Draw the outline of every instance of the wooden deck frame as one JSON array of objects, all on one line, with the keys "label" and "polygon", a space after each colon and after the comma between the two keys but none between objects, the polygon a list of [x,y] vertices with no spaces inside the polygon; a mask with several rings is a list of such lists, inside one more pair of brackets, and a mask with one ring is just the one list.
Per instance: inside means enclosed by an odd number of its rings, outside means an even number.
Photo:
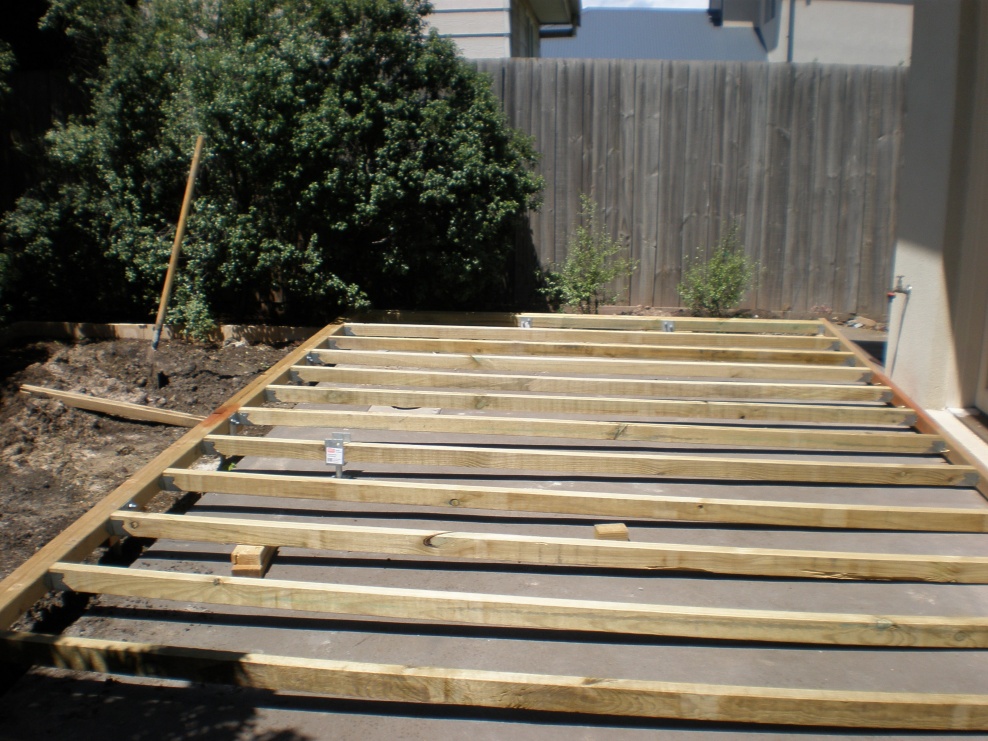
[{"label": "wooden deck frame", "polygon": [[[631,715],[661,718],[877,728],[988,730],[988,695],[826,691],[682,684],[351,663],[9,632],[0,633],[0,657],[7,660],[129,674],[225,682],[273,689],[313,691],[344,697]],[[339,338],[339,324],[324,329],[199,424],[0,583],[0,630],[6,629],[43,594],[60,569],[71,570],[112,532],[149,531],[149,523],[168,523],[168,533],[232,543],[271,545],[273,531],[302,547],[353,546],[363,540],[369,553],[387,552],[460,557],[472,550],[479,558],[541,563],[570,563],[622,568],[685,568],[742,574],[799,575],[825,579],[844,578],[899,579],[988,583],[988,558],[699,547],[583,539],[418,531],[388,532],[381,528],[328,529],[254,520],[224,524],[229,518],[153,515],[126,508],[144,506],[176,470],[189,476],[206,437],[229,437],[231,416],[243,408],[257,408],[272,387],[283,386],[308,352],[329,358],[387,355],[392,362],[415,353],[324,349],[328,340]],[[844,350],[830,354],[855,367],[744,363],[729,361],[697,365],[696,377],[750,378],[879,384],[892,389],[892,409],[899,407],[924,444],[947,440],[944,469],[980,473],[979,490],[986,494],[986,469],[967,460],[951,440],[827,322],[768,324],[736,320],[684,321],[676,318],[676,332],[759,332],[836,337]],[[635,376],[678,367],[685,376],[689,362],[594,358],[580,352],[569,366],[555,364],[553,369],[584,367],[579,373],[607,372]],[[963,531],[982,532],[985,515],[981,510],[903,507],[888,512],[890,517],[938,523],[947,531],[955,517]],[[728,519],[734,507],[752,516],[782,517],[797,513],[799,502],[672,501],[656,501],[656,505],[677,508],[708,506]],[[532,327],[578,326],[633,331],[658,328],[658,321],[632,317],[562,317],[525,314]],[[942,624],[910,632],[905,646],[914,640],[949,640],[958,618],[936,617]],[[485,364],[495,356],[446,356],[437,356],[438,362],[525,372],[518,365],[497,367]],[[858,505],[842,508],[850,522],[877,516],[868,507]],[[560,512],[579,505],[577,492],[552,492],[562,496]],[[826,506],[809,505],[824,528],[832,515]],[[523,496],[533,512],[546,505],[530,492]],[[984,626],[974,619],[964,623],[982,640]],[[464,491],[462,497],[494,498],[501,493]],[[530,357],[542,372],[548,368],[548,358]],[[596,507],[608,501],[606,495],[588,494]],[[884,628],[859,622],[850,632]],[[768,515],[756,509],[766,503],[778,509]],[[842,641],[821,635],[822,644]]]},{"label": "wooden deck frame", "polygon": [[380,617],[489,626],[727,640],[855,646],[889,646],[921,648],[988,648],[988,618],[929,616],[875,616],[860,614],[822,613],[722,608],[706,608],[474,593],[219,576],[65,563],[58,563],[50,571],[50,580],[60,590],[128,597],[333,614]]},{"label": "wooden deck frame", "polygon": [[719,722],[863,728],[971,731],[988,730],[988,695],[905,693],[788,689],[530,674],[348,662],[218,650],[156,646],[150,644],[11,632],[0,634],[0,656],[12,662],[31,663],[75,670],[237,685],[278,691],[315,693],[346,698],[466,706]]},{"label": "wooden deck frame", "polygon": [[418,338],[425,339],[449,339],[548,342],[611,344],[636,344],[660,346],[672,345],[676,346],[811,350],[821,351],[841,349],[835,337],[826,334],[804,335],[785,334],[771,335],[744,333],[692,331],[645,331],[602,329],[558,329],[510,327],[483,327],[464,325],[419,325],[411,324],[395,325],[372,323],[346,322],[342,332],[345,336]]},{"label": "wooden deck frame", "polygon": [[824,529],[828,528],[939,532],[988,532],[988,509],[817,503],[807,502],[664,496],[660,495],[530,489],[514,487],[383,481],[360,479],[168,469],[162,474],[162,487],[194,492],[407,506],[564,514],[634,520],[664,520]]},{"label": "wooden deck frame", "polygon": [[946,442],[939,435],[918,433],[904,428],[895,432],[867,431],[850,431],[802,428],[777,429],[761,427],[590,421],[583,420],[498,417],[487,415],[423,415],[397,411],[391,412],[325,410],[243,407],[240,411],[241,417],[252,424],[265,425],[364,429],[466,435],[477,434],[638,442],[799,450],[817,450],[928,455],[942,453],[946,448]]},{"label": "wooden deck frame", "polygon": [[578,357],[452,353],[413,352],[386,350],[345,350],[319,347],[310,354],[323,363],[374,366],[394,366],[445,370],[468,369],[520,372],[543,372],[583,374],[591,373],[661,377],[681,377],[820,382],[827,383],[856,383],[869,381],[872,376],[871,370],[862,366],[819,366],[775,363],[727,362],[698,362],[678,360],[655,360],[628,358]]},{"label": "wooden deck frame", "polygon": [[407,408],[436,407],[460,409],[589,415],[620,415],[654,417],[830,424],[869,426],[911,426],[917,418],[911,409],[903,407],[856,405],[794,404],[759,402],[701,401],[533,394],[459,391],[429,391],[360,387],[315,387],[271,384],[265,392],[268,401],[301,403],[393,406]]},{"label": "wooden deck frame", "polygon": [[663,345],[566,343],[524,341],[520,340],[474,340],[386,337],[366,337],[338,335],[333,338],[331,347],[350,350],[382,350],[482,354],[543,355],[637,359],[724,362],[752,362],[839,366],[856,365],[856,355],[846,351],[716,347]]},{"label": "wooden deck frame", "polygon": [[[347,446],[347,459],[351,463],[477,468],[563,472],[579,475],[627,475],[663,478],[687,478],[721,480],[851,484],[866,486],[975,486],[979,479],[977,470],[970,466],[943,464],[863,463],[840,461],[794,461],[701,455],[672,455],[649,453],[572,452],[518,448],[509,449],[457,446],[352,443]],[[325,440],[305,440],[259,437],[209,435],[203,442],[225,457],[251,456],[319,461],[325,459]]]},{"label": "wooden deck frame", "polygon": [[469,388],[482,390],[588,394],[596,396],[635,396],[639,397],[708,399],[783,400],[844,403],[887,402],[892,400],[892,390],[876,384],[858,385],[840,384],[704,382],[692,381],[579,378],[559,376],[428,371],[404,371],[391,369],[306,366],[297,366],[292,368],[293,376],[304,382],[423,387],[433,389]]},{"label": "wooden deck frame", "polygon": [[432,558],[436,557],[525,564],[614,569],[662,570],[770,577],[855,580],[895,580],[968,584],[988,584],[988,557],[841,552],[607,541],[590,538],[577,538],[340,525],[210,516],[160,514],[122,511],[109,517],[109,529],[113,535],[220,543],[230,543]]}]

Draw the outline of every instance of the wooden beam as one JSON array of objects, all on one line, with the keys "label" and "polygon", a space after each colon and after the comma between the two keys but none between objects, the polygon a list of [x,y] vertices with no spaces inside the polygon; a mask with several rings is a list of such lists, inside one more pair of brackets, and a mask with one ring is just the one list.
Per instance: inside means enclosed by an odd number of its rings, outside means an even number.
[{"label": "wooden beam", "polygon": [[175,468],[164,471],[167,484],[186,491],[428,507],[584,515],[602,518],[677,520],[801,528],[867,529],[901,531],[988,532],[988,509],[773,501],[536,489],[330,478],[239,472],[233,473],[185,470]]},{"label": "wooden beam", "polygon": [[650,399],[497,393],[477,393],[450,391],[428,391],[367,388],[341,388],[271,385],[265,391],[269,401],[304,403],[393,406],[406,408],[434,407],[493,411],[512,411],[590,415],[616,415],[706,419],[740,420],[873,426],[911,425],[917,416],[911,410],[884,406],[852,406],[745,402]]},{"label": "wooden beam", "polygon": [[882,616],[645,604],[460,592],[231,577],[61,563],[54,566],[49,574],[57,588],[85,593],[268,609],[277,609],[505,627],[679,637],[694,639],[929,648],[988,648],[988,617]]},{"label": "wooden beam", "polygon": [[767,349],[838,350],[838,343],[835,338],[819,335],[730,334],[723,332],[686,332],[642,331],[582,329],[549,329],[510,327],[483,327],[464,325],[403,325],[347,323],[342,330],[346,336],[486,340],[568,343],[627,344],[749,348]]},{"label": "wooden beam", "polygon": [[238,545],[231,554],[231,563],[233,576],[259,578],[265,575],[278,549],[274,547],[268,546]]},{"label": "wooden beam", "polygon": [[606,344],[471,340],[390,337],[358,337],[336,336],[333,340],[333,346],[340,349],[359,350],[377,350],[454,353],[566,356],[585,357],[718,362],[756,362],[837,366],[854,364],[854,354],[838,351],[815,351],[772,349],[671,346],[652,346],[628,344]]},{"label": "wooden beam", "polygon": [[105,528],[109,514],[131,504],[141,507],[159,493],[160,472],[169,467],[187,467],[200,457],[199,446],[203,438],[212,432],[229,432],[228,417],[243,404],[256,403],[266,385],[287,374],[290,367],[296,364],[313,348],[324,344],[329,336],[338,331],[340,325],[330,325],[312,337],[233,397],[111,493],[0,582],[0,629],[8,627],[45,594],[47,589],[44,579],[49,567],[53,562],[82,559],[111,535]]},{"label": "wooden beam", "polygon": [[21,384],[20,391],[27,394],[57,400],[68,406],[125,418],[135,420],[187,427],[194,427],[202,421],[204,417],[127,402],[111,400],[78,393],[58,390],[25,384]]},{"label": "wooden beam", "polygon": [[[777,481],[797,483],[826,483],[868,486],[974,486],[979,478],[973,467],[943,464],[860,463],[841,461],[802,461],[697,455],[682,455],[586,452],[435,445],[349,443],[346,447],[347,463],[480,468],[506,470],[551,471],[602,476],[617,475],[743,481]],[[257,456],[321,461],[325,459],[325,440],[303,440],[260,437],[212,435],[205,440],[224,456]]]},{"label": "wooden beam", "polygon": [[302,692],[366,700],[500,708],[537,711],[600,714],[715,722],[737,722],[810,726],[969,731],[988,731],[988,695],[964,694],[892,693],[879,692],[751,687],[516,673],[477,670],[378,664],[291,657],[39,634],[6,632],[0,635],[0,657],[13,663],[28,662],[65,669],[245,686],[275,691]]},{"label": "wooden beam", "polygon": [[630,536],[626,524],[622,523],[604,523],[594,525],[594,536],[596,539],[605,540],[630,541]]},{"label": "wooden beam", "polygon": [[879,383],[891,389],[893,393],[891,404],[910,409],[916,414],[915,429],[923,434],[935,434],[944,438],[948,447],[943,453],[944,457],[952,463],[972,466],[978,470],[980,478],[977,489],[988,500],[988,465],[965,454],[963,446],[947,431],[942,428],[933,418],[887,376],[882,368],[875,363],[856,345],[848,340],[838,328],[827,320],[823,320],[825,328],[840,340],[842,346],[856,355],[860,364],[873,372],[873,383]]},{"label": "wooden beam", "polygon": [[518,391],[599,395],[604,396],[642,396],[662,398],[781,400],[851,403],[870,402],[888,402],[891,398],[891,391],[879,385],[754,383],[671,380],[642,380],[597,378],[578,378],[536,375],[511,375],[465,372],[408,371],[385,369],[308,366],[295,366],[292,372],[303,382],[315,382],[437,388],[467,388],[483,390]]},{"label": "wooden beam", "polygon": [[589,421],[583,420],[454,415],[426,415],[397,412],[364,412],[256,407],[243,407],[240,411],[252,424],[385,430],[434,433],[471,434],[629,441],[783,449],[825,450],[906,454],[935,454],[944,451],[943,439],[936,435],[925,435],[906,430],[893,432],[824,430],[800,428],[778,429],[755,427]]},{"label": "wooden beam", "polygon": [[899,580],[988,584],[988,557],[813,551],[655,543],[632,543],[575,538],[441,531],[401,528],[331,525],[312,522],[284,522],[220,517],[121,512],[111,518],[113,533],[140,537],[304,548],[318,550],[460,559],[559,566],[682,571],[773,577],[869,580]]},{"label": "wooden beam", "polygon": [[480,369],[498,371],[543,372],[613,375],[635,375],[659,377],[730,378],[757,380],[791,380],[812,382],[841,383],[867,382],[873,376],[868,369],[848,366],[822,366],[755,363],[700,363],[688,361],[550,357],[414,352],[339,350],[320,348],[312,352],[322,363],[372,366],[450,369]]},{"label": "wooden beam", "polygon": [[823,334],[824,330],[820,320],[775,320],[771,319],[680,317],[562,314],[536,313],[522,313],[517,315],[519,323],[524,319],[529,319],[533,328],[609,329],[627,331],[664,331],[666,322],[673,322],[674,331],[752,333],[811,335]]}]

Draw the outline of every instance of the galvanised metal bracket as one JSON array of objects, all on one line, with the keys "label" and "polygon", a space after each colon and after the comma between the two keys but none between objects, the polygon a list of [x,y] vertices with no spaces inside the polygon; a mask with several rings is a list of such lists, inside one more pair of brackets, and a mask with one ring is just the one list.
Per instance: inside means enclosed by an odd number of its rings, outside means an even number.
[{"label": "galvanised metal bracket", "polygon": [[342,336],[355,336],[352,328],[348,325],[344,325],[342,328]]},{"label": "galvanised metal bracket", "polygon": [[335,466],[336,478],[343,478],[343,467],[345,463],[345,445],[351,442],[351,434],[349,430],[345,430],[331,433],[329,438],[325,440],[326,464]]},{"label": "galvanised metal bracket", "polygon": [[519,328],[530,329],[532,328],[532,317],[519,317]]},{"label": "galvanised metal bracket", "polygon": [[228,419],[229,424],[233,427],[238,426],[250,424],[249,418],[243,414],[239,412],[234,412]]},{"label": "galvanised metal bracket", "polygon": [[664,332],[675,332],[675,323],[672,321],[663,321],[662,325]]},{"label": "galvanised metal bracket", "polygon": [[310,365],[314,365],[319,366],[324,365],[320,358],[317,354],[313,352],[309,352],[305,357],[306,362]]}]

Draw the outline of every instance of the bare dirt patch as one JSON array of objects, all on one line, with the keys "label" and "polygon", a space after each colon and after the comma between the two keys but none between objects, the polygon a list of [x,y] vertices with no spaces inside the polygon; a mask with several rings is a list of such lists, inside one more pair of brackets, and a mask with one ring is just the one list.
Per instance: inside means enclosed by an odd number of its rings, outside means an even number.
[{"label": "bare dirt patch", "polygon": [[58,401],[30,397],[18,392],[19,384],[26,383],[206,416],[256,376],[282,358],[291,346],[231,344],[220,346],[174,341],[162,344],[152,355],[148,341],[116,340],[73,344],[57,341],[36,341],[0,348],[0,578],[6,576],[52,538],[185,432],[184,428],[126,421],[71,408]]}]

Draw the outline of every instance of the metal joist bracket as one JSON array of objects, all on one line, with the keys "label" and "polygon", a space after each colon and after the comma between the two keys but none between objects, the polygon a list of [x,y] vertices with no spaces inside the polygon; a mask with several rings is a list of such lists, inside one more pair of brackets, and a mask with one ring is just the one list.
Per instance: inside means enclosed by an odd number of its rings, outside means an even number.
[{"label": "metal joist bracket", "polygon": [[662,326],[664,332],[675,332],[675,323],[672,321],[663,321]]},{"label": "metal joist bracket", "polygon": [[519,327],[525,329],[532,329],[532,317],[519,317],[518,322],[519,320]]},{"label": "metal joist bracket", "polygon": [[305,357],[306,362],[310,365],[320,366],[324,364],[321,359],[319,355],[313,352],[309,352]]}]

